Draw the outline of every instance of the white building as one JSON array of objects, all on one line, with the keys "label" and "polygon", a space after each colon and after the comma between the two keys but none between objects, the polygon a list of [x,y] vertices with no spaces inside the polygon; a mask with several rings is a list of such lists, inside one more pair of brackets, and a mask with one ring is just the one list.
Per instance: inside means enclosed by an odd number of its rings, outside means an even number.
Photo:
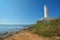
[{"label": "white building", "polygon": [[47,5],[44,5],[44,18],[48,18],[48,9]]},{"label": "white building", "polygon": [[48,17],[48,6],[46,5],[44,5],[44,18],[41,18],[40,21],[45,22],[49,22],[50,21]]}]

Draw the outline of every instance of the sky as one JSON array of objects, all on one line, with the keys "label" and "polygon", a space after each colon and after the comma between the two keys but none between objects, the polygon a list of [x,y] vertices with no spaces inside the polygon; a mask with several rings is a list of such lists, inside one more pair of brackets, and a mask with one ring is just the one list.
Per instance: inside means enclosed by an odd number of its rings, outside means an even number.
[{"label": "sky", "polygon": [[48,7],[48,16],[51,17],[55,17],[60,16],[60,0],[0,0],[0,24],[32,24],[36,22],[36,20],[44,17],[44,5],[47,5]]}]

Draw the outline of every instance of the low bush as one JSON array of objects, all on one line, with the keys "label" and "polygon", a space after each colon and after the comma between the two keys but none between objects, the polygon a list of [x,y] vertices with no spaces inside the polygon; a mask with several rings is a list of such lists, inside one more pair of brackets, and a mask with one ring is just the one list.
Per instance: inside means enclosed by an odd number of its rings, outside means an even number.
[{"label": "low bush", "polygon": [[[24,30],[28,30],[35,34],[37,34],[43,36],[49,37],[56,36],[60,36],[60,21],[55,21],[57,22],[53,21],[55,22],[43,22],[39,23],[39,22],[36,24],[30,26],[26,29]],[[56,20],[60,20],[60,19],[58,19]]]}]

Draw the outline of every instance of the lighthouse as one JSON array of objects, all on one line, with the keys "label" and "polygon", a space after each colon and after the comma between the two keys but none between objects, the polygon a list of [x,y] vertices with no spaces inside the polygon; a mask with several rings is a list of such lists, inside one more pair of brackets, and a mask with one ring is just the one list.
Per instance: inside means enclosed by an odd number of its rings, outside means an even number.
[{"label": "lighthouse", "polygon": [[48,15],[48,6],[46,5],[44,5],[44,18],[38,19],[38,23],[39,21],[44,22],[50,22]]},{"label": "lighthouse", "polygon": [[47,5],[44,5],[44,18],[47,19],[48,17],[48,9]]}]

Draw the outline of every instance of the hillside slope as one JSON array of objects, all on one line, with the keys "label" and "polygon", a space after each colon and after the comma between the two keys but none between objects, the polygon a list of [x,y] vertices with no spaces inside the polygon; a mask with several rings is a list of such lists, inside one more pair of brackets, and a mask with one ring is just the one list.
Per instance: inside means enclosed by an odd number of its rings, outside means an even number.
[{"label": "hillside slope", "polygon": [[5,40],[60,40],[60,18],[52,18],[50,22],[43,22],[39,21],[35,24],[30,25],[25,28],[21,30],[20,30],[14,34],[10,36],[9,35],[6,39],[5,37]]}]

